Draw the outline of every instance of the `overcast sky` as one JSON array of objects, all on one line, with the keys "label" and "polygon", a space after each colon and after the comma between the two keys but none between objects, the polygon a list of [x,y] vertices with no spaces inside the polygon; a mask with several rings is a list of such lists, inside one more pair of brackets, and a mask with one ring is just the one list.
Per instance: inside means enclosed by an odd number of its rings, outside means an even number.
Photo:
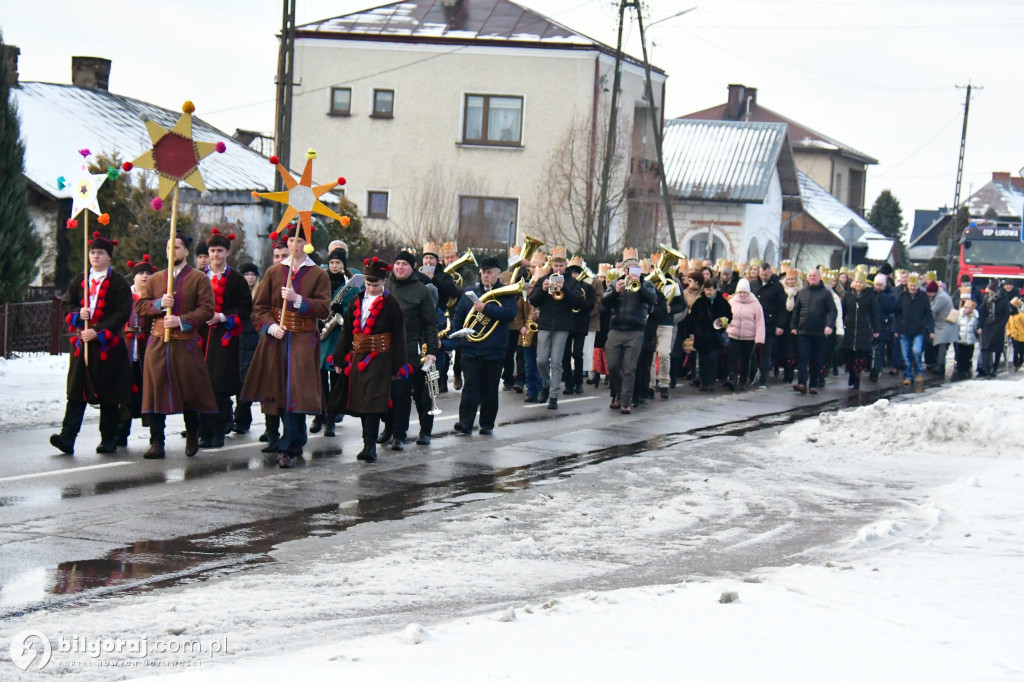
[{"label": "overcast sky", "polygon": [[[725,102],[729,82],[758,88],[758,103],[880,160],[868,173],[868,204],[886,187],[900,199],[905,221],[912,222],[914,209],[932,209],[953,203],[965,90],[957,85],[979,85],[971,104],[962,197],[990,180],[992,170],[1018,174],[1024,165],[1024,131],[1018,123],[1024,110],[1024,78],[1021,74],[1024,33],[1024,0],[654,0],[645,4],[645,23],[650,24],[694,6],[698,9],[650,28],[651,62],[668,72],[666,116],[678,116]],[[102,56],[113,60],[109,90],[177,110],[186,98],[195,101],[197,115],[230,134],[236,127],[273,132],[274,83],[281,0],[46,0],[43,14],[39,2],[0,0],[0,25],[6,42],[21,47],[19,74],[24,81],[69,83],[72,55]],[[610,0],[522,0],[522,4],[595,39],[614,46],[618,3]],[[297,0],[298,24],[375,7],[373,0]],[[634,17],[627,27],[626,51],[640,56],[639,36]]]}]

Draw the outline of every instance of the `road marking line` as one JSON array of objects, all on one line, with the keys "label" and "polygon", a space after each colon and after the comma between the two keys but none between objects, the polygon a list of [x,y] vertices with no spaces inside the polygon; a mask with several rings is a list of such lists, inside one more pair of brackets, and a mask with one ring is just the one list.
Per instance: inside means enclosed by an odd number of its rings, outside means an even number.
[{"label": "road marking line", "polygon": [[[581,401],[597,399],[601,396],[583,396],[585,397],[565,399],[558,398],[559,405]],[[536,408],[547,407],[547,403],[538,403],[536,404],[531,404],[523,406],[527,409]]]},{"label": "road marking line", "polygon": [[42,477],[52,476],[98,469],[136,464],[138,462],[115,462],[103,464],[69,468],[61,470],[21,475],[3,478],[0,478],[0,483]]}]

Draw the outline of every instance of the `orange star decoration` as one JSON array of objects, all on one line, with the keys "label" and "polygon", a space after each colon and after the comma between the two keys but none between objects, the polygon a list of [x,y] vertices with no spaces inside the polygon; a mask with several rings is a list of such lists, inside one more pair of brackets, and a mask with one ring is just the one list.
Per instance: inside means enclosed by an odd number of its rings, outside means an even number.
[{"label": "orange star decoration", "polygon": [[152,149],[144,153],[132,162],[125,165],[125,170],[129,170],[132,166],[155,171],[159,177],[158,197],[163,200],[179,182],[183,181],[202,192],[207,190],[199,171],[198,165],[200,161],[214,152],[223,153],[226,149],[224,142],[199,142],[192,139],[192,115],[196,106],[190,101],[186,101],[182,107],[183,113],[173,128],[169,130],[152,120],[146,120],[146,127],[153,144]]},{"label": "orange star decoration", "polygon": [[275,232],[270,235],[272,240],[288,225],[295,216],[299,216],[304,233],[306,244],[304,248],[305,253],[310,254],[315,250],[312,244],[312,212],[338,220],[344,228],[349,226],[351,220],[346,216],[339,215],[320,201],[320,197],[337,186],[345,185],[345,178],[340,178],[335,182],[312,186],[312,163],[317,155],[316,150],[310,149],[306,153],[307,161],[301,179],[297,181],[288,169],[283,166],[275,155],[270,158],[270,162],[276,165],[287,191],[265,193],[253,192],[252,196],[257,199],[262,198],[286,204],[287,208]]}]

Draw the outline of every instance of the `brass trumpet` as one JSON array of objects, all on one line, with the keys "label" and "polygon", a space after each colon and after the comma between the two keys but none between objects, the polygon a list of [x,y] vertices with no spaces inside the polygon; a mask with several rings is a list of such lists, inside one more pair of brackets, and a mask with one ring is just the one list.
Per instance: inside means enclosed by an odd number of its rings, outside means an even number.
[{"label": "brass trumpet", "polygon": [[533,256],[544,242],[529,236],[524,236],[524,245],[522,249],[519,262],[514,267],[511,272],[510,281],[513,282],[518,281],[521,270],[524,266],[529,267]]},{"label": "brass trumpet", "polygon": [[642,287],[642,283],[638,280],[630,279],[626,285],[627,290],[631,292],[635,293],[639,292]]},{"label": "brass trumpet", "polygon": [[458,271],[471,262],[474,266],[479,266],[471,249],[467,249],[466,253],[449,265],[444,268],[444,272],[450,274],[458,287],[464,287],[464,282],[463,278]]},{"label": "brass trumpet", "polygon": [[[464,334],[467,339],[472,342],[481,342],[488,338],[501,323],[497,320],[493,320],[482,313],[475,310],[470,310],[463,323],[463,330],[469,330],[469,334]],[[488,291],[478,300],[483,304],[503,296],[516,295],[521,296],[526,286],[525,281],[521,280],[515,283]]]}]

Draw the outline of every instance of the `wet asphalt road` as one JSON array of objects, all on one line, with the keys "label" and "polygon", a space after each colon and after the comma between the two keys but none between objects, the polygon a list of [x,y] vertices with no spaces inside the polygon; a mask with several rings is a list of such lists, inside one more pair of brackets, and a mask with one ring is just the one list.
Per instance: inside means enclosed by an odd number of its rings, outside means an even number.
[{"label": "wet asphalt road", "polygon": [[[143,461],[148,436],[137,424],[128,449],[113,455],[98,455],[95,421],[86,423],[72,458],[55,453],[47,440],[54,427],[0,433],[4,465],[0,478],[0,618],[120,592],[176,585],[269,561],[269,551],[289,541],[333,535],[362,522],[420,515],[470,501],[474,493],[513,492],[545,479],[569,477],[580,467],[690,440],[736,436],[773,427],[826,410],[864,404],[899,392],[897,379],[887,376],[861,393],[847,391],[842,375],[817,396],[799,395],[782,385],[736,394],[736,399],[724,400],[722,389],[711,398],[689,387],[673,389],[670,400],[655,399],[626,417],[608,409],[607,391],[587,386],[585,394],[561,398],[557,412],[540,405],[523,405],[521,395],[503,391],[497,429],[493,436],[455,437],[451,432],[458,406],[458,392],[441,396],[432,446],[408,445],[402,454],[381,448],[379,462],[369,466],[354,459],[361,446],[358,423],[350,418],[338,426],[338,437],[311,436],[304,463],[291,470],[278,470],[274,456],[261,453],[257,437],[262,429],[229,438],[225,449],[204,451],[191,460],[184,457],[182,440],[169,436],[167,460]],[[168,422],[168,435],[180,430],[176,418]]]}]

